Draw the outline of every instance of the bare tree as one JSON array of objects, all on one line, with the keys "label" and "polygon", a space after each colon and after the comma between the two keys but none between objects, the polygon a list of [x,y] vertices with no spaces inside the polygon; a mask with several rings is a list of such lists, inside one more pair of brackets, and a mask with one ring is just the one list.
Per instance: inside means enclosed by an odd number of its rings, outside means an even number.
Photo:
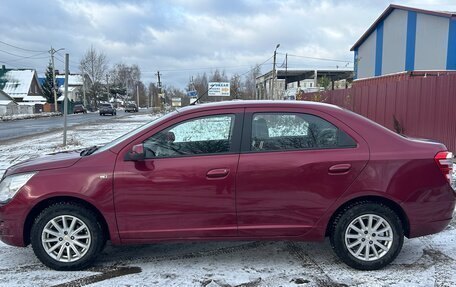
[{"label": "bare tree", "polygon": [[80,61],[80,70],[83,74],[87,74],[92,80],[92,84],[88,87],[88,96],[89,100],[92,105],[97,106],[98,104],[98,96],[101,92],[103,88],[104,78],[108,69],[108,63],[107,56],[103,52],[95,50],[92,45],[85,53],[83,57]]},{"label": "bare tree", "polygon": [[155,108],[160,107],[160,101],[158,95],[160,90],[159,89],[155,84],[156,83],[151,83],[150,82],[148,92],[149,90],[149,97],[151,102],[151,106]]},{"label": "bare tree", "polygon": [[230,82],[230,94],[233,99],[241,99],[242,97],[242,85],[240,75],[236,74],[232,76]]},{"label": "bare tree", "polygon": [[202,96],[202,99],[201,97],[200,102],[202,102],[207,99],[208,84],[207,77],[206,73],[201,74],[203,75],[199,74],[194,78],[193,82],[193,86],[194,88],[197,92],[198,97]]},{"label": "bare tree", "polygon": [[211,74],[209,82],[228,82],[228,79],[226,75],[225,71],[221,71],[221,72],[217,69]]},{"label": "bare tree", "polygon": [[118,89],[124,89],[128,96],[130,101],[136,99],[136,90],[141,84],[144,86],[141,82],[141,71],[138,65],[134,64],[130,66],[123,63],[114,64],[114,68],[110,72],[110,79],[112,86]]},{"label": "bare tree", "polygon": [[252,68],[246,76],[244,84],[244,92],[243,99],[255,99],[256,91],[256,79],[261,73],[261,68],[258,64],[256,66]]}]

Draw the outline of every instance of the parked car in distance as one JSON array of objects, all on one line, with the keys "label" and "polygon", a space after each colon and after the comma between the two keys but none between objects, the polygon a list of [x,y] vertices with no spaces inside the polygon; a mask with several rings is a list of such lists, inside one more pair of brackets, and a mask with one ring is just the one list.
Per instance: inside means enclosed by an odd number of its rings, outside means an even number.
[{"label": "parked car in distance", "polygon": [[113,104],[107,103],[100,103],[99,106],[99,113],[100,115],[104,115],[109,114],[113,116],[116,115],[116,109],[111,105]]},{"label": "parked car in distance", "polygon": [[82,113],[87,113],[87,109],[83,106],[85,105],[80,104],[76,104],[75,106],[74,104],[73,110],[73,114]]},{"label": "parked car in distance", "polygon": [[9,245],[24,246],[31,244],[36,255],[46,266],[58,270],[79,270],[89,266],[109,239],[114,245],[146,243],[177,240],[303,240],[322,241],[329,236],[332,248],[342,261],[355,269],[372,270],[384,267],[398,256],[406,237],[411,238],[441,232],[452,219],[456,195],[451,186],[452,155],[443,144],[405,138],[359,115],[332,105],[307,102],[277,101],[237,101],[185,107],[157,119],[101,147],[91,147],[79,152],[65,152],[20,163],[10,167],[4,174],[0,183],[0,239]]},{"label": "parked car in distance", "polygon": [[138,106],[137,108],[136,104],[132,104],[134,103],[130,104],[127,104],[125,108],[125,112],[138,112]]}]

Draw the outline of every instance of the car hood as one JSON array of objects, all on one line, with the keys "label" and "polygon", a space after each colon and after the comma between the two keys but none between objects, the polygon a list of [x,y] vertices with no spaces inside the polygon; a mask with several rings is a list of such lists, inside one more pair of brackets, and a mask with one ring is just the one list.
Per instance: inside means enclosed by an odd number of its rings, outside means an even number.
[{"label": "car hood", "polygon": [[7,176],[13,174],[26,172],[47,170],[54,169],[70,167],[71,166],[81,159],[80,151],[71,151],[69,152],[62,152],[43,156],[33,159],[24,161],[14,165],[8,168],[5,174]]}]

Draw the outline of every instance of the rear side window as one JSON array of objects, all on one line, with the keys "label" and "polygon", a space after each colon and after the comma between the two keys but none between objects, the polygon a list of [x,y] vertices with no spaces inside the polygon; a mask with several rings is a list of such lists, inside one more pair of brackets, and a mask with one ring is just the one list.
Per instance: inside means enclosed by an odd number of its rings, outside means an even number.
[{"label": "rear side window", "polygon": [[319,117],[310,114],[292,113],[255,113],[252,118],[251,151],[273,151],[286,150],[309,149],[346,148],[356,147],[356,142],[347,134],[329,122]]},{"label": "rear side window", "polygon": [[230,151],[234,124],[235,115],[231,114],[219,115],[196,118],[179,123],[154,135],[150,138],[143,142],[146,150],[146,158],[174,157],[207,154],[213,154],[226,153]]}]

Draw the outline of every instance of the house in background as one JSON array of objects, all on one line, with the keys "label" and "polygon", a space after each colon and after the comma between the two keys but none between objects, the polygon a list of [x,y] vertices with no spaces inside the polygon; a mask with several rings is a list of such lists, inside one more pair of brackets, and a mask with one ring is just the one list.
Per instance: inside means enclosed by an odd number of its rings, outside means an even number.
[{"label": "house in background", "polygon": [[18,113],[18,105],[14,100],[14,99],[4,92],[0,90],[0,116],[11,115]]},{"label": "house in background", "polygon": [[445,12],[424,10],[391,4],[351,48],[354,54],[355,79],[369,78],[407,71],[437,71],[456,70],[456,12]]},{"label": "house in background", "polygon": [[6,69],[3,64],[0,70],[0,90],[1,90],[17,102],[42,103],[46,102],[46,99],[44,98],[42,89],[39,83],[36,71],[32,69]]},{"label": "house in background", "polygon": [[[85,79],[85,84],[89,86],[91,82],[89,77],[83,78],[83,75],[79,74],[68,74],[68,100],[76,102],[83,102],[84,84]],[[58,99],[58,101],[64,101],[64,91],[65,75],[63,74],[56,75],[56,80],[59,87],[59,91],[61,92],[61,96]]]}]

